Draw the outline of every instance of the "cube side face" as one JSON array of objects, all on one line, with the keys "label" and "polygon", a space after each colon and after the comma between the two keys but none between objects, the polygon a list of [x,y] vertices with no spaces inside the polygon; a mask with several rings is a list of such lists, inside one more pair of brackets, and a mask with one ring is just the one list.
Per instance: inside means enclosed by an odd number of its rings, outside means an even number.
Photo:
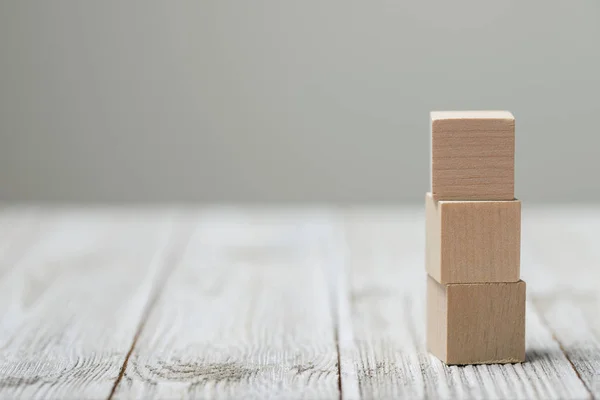
[{"label": "cube side face", "polygon": [[447,352],[446,363],[453,364],[510,363],[523,362],[525,358],[525,307],[526,287],[523,281],[511,283],[467,284],[448,285],[447,290],[448,313],[447,320]]},{"label": "cube side face", "polygon": [[442,361],[446,361],[447,355],[447,319],[448,313],[447,304],[446,287],[440,284],[430,276],[427,276],[427,335],[426,340],[428,350]]},{"label": "cube side face", "polygon": [[521,206],[521,202],[517,200],[511,201],[475,201],[471,202],[447,201],[438,201],[438,210],[440,214],[441,234],[441,283],[515,282],[519,281],[520,277]]},{"label": "cube side face", "polygon": [[438,211],[438,207],[431,193],[427,193],[425,199],[426,221],[426,244],[425,261],[427,273],[441,283],[443,279],[441,265],[441,233],[440,216]]},{"label": "cube side face", "polygon": [[498,114],[498,118],[491,117],[477,117],[477,113],[465,113],[465,118],[460,118],[460,114],[452,118],[439,116],[446,113],[432,113],[431,122],[431,190],[434,197],[439,200],[512,200],[514,196],[514,152],[515,148],[514,129],[514,118],[509,114]]}]

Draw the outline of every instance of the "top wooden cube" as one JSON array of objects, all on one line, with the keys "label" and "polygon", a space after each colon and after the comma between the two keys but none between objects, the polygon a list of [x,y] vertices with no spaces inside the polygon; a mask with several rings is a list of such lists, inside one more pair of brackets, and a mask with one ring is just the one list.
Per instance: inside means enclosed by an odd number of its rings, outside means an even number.
[{"label": "top wooden cube", "polygon": [[435,200],[514,200],[514,175],[515,123],[513,115],[507,111],[449,111],[445,112],[431,112],[431,190]]}]

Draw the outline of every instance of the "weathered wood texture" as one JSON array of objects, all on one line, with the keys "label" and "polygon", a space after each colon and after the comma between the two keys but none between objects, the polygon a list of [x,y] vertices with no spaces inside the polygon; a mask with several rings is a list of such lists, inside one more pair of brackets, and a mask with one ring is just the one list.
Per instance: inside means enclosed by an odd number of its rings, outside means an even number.
[{"label": "weathered wood texture", "polygon": [[[341,357],[344,363],[354,365],[355,371],[343,379],[357,379],[361,398],[541,398],[589,398],[589,393],[555,340],[535,307],[528,303],[527,312],[527,362],[520,364],[467,366],[447,366],[425,351],[425,273],[423,268],[424,226],[422,215],[415,211],[395,214],[354,212],[347,216],[348,260],[351,268],[348,299],[351,311],[351,322],[344,325],[352,329],[355,347],[342,353]],[[591,352],[581,355],[587,360],[595,355]],[[577,328],[571,327],[571,332],[575,333]],[[598,347],[590,341],[589,345]]]},{"label": "weathered wood texture", "polygon": [[127,353],[153,286],[163,263],[163,258],[174,226],[170,216],[153,213],[149,214],[109,212],[82,211],[44,212],[37,215],[38,234],[19,255],[3,260],[2,267],[5,272],[0,285],[0,398],[107,398]]},{"label": "weathered wood texture", "polygon": [[527,211],[524,215],[524,242],[529,245],[524,249],[523,268],[523,279],[540,283],[529,288],[530,295],[536,308],[544,322],[559,343],[588,389],[596,398],[600,398],[600,317],[600,294],[598,287],[600,280],[600,248],[598,244],[598,235],[600,231],[600,211],[596,208],[576,207],[562,207]]},{"label": "weathered wood texture", "polygon": [[0,211],[0,281],[3,276],[23,254],[38,232],[39,224],[39,219],[35,209],[29,208],[21,208],[15,209],[7,207]]},{"label": "weathered wood texture", "polygon": [[12,209],[0,211],[0,398],[114,398],[178,397],[365,398],[578,398],[600,397],[600,329],[597,316],[600,306],[597,286],[600,279],[600,249],[596,245],[600,222],[600,210],[523,211],[522,277],[527,283],[527,360],[524,364],[448,367],[425,351],[424,215],[421,208],[399,211],[355,210],[342,215],[325,212],[284,212],[230,209],[200,213],[184,212],[85,209],[56,211]]},{"label": "weathered wood texture", "polygon": [[337,398],[339,394],[335,328],[325,269],[329,249],[327,245],[330,230],[325,220],[307,214],[293,215],[279,214],[250,215],[233,211],[201,216],[192,240],[150,316],[138,340],[116,393],[116,398],[286,398]]}]

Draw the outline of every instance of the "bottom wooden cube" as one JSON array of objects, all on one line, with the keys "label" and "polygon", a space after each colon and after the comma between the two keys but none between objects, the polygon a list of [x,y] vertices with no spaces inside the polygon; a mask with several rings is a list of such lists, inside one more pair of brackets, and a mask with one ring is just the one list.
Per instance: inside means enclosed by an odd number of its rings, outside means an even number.
[{"label": "bottom wooden cube", "polygon": [[525,358],[525,309],[526,285],[524,281],[505,283],[441,284],[428,275],[427,292],[427,345],[430,352],[447,364],[479,364],[524,362]]}]

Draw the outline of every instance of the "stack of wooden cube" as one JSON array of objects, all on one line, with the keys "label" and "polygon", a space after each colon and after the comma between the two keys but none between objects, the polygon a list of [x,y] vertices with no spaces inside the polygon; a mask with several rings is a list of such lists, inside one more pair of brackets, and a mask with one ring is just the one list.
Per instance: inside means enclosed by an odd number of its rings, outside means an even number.
[{"label": "stack of wooden cube", "polygon": [[427,341],[429,351],[447,364],[513,363],[525,360],[525,283],[520,278],[521,202],[514,198],[514,169],[515,127],[513,114],[505,111],[431,112],[431,193],[426,194],[426,232],[427,306]]}]

